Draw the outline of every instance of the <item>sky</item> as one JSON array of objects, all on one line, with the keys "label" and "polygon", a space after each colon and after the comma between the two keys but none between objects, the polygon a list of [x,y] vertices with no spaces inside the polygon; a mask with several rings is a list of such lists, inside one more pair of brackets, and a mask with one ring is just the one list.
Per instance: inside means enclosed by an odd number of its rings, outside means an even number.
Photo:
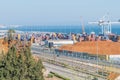
[{"label": "sky", "polygon": [[120,0],[0,0],[0,24],[10,24],[27,25],[80,25],[82,20],[85,23],[83,24],[87,24],[87,22],[92,21],[96,21],[100,19],[101,17],[107,13],[111,14],[110,15],[110,19],[113,21],[118,21],[116,20],[120,19],[120,4],[119,6]]}]

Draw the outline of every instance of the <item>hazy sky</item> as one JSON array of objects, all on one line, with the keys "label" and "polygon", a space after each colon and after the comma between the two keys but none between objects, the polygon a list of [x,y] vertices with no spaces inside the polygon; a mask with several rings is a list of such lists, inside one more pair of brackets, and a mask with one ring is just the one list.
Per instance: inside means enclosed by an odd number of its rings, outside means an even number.
[{"label": "hazy sky", "polygon": [[79,25],[81,24],[80,20],[80,16],[82,16],[85,23],[86,23],[89,21],[94,21],[98,19],[108,12],[110,13],[111,19],[117,21],[120,17],[120,0],[0,0],[0,24],[11,24],[32,25]]}]

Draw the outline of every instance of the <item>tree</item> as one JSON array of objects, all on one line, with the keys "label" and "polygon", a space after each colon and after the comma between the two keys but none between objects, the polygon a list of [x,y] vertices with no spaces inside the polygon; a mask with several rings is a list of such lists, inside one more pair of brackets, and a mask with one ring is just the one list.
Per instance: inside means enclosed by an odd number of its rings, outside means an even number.
[{"label": "tree", "polygon": [[19,54],[15,54],[17,53],[17,50],[16,49],[13,45],[9,50],[7,54],[1,59],[3,60],[0,60],[0,80],[44,80],[42,70],[43,66],[41,60],[40,60],[37,62],[34,60],[30,51],[30,48],[29,47],[25,48],[23,48]]},{"label": "tree", "polygon": [[13,35],[15,32],[15,30],[11,29],[9,29],[8,32],[8,40],[13,40]]}]

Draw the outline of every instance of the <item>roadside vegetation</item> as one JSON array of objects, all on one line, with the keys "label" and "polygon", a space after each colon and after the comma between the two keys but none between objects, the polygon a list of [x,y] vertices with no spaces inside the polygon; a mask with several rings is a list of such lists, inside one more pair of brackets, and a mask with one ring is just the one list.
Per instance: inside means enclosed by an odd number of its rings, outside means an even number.
[{"label": "roadside vegetation", "polygon": [[51,74],[63,80],[71,80],[58,74],[53,72],[50,72]]}]

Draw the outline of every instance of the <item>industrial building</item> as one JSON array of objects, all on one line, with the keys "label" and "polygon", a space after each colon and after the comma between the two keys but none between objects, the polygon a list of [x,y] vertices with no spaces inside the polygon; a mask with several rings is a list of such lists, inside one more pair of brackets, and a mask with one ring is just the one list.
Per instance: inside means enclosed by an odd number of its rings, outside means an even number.
[{"label": "industrial building", "polygon": [[64,45],[60,47],[60,48],[56,50],[56,53],[70,56],[83,58],[88,59],[101,60],[112,61],[110,60],[120,61],[120,44],[119,42],[103,41],[88,41],[84,42],[79,42],[72,45]]},{"label": "industrial building", "polygon": [[[75,43],[71,40],[48,40],[48,45],[51,46],[58,47],[64,45],[68,44],[72,44]],[[51,44],[52,44],[53,45],[51,45]]]}]

